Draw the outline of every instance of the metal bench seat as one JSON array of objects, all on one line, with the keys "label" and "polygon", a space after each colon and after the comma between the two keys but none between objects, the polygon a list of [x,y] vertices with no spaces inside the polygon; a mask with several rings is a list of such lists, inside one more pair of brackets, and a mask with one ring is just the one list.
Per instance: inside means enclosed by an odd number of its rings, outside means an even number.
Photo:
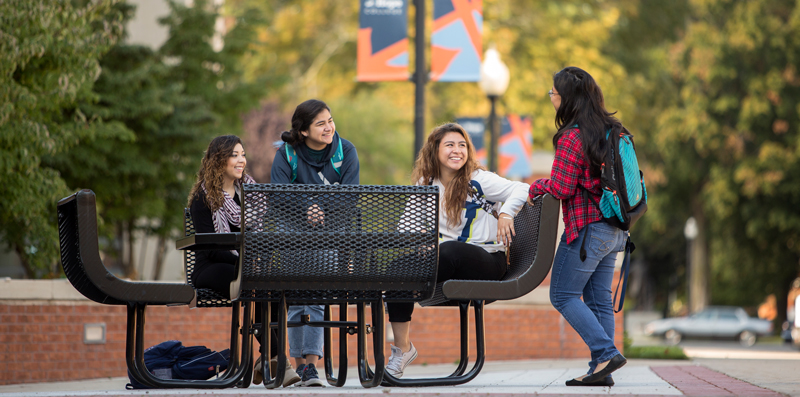
[{"label": "metal bench seat", "polygon": [[[510,261],[508,270],[501,280],[494,281],[480,280],[451,280],[437,283],[433,294],[430,298],[420,302],[420,306],[458,306],[460,314],[461,344],[459,366],[450,376],[439,378],[416,379],[410,378],[397,379],[385,373],[385,384],[395,386],[438,386],[462,384],[473,379],[481,371],[485,358],[485,336],[483,314],[484,305],[493,301],[516,299],[530,292],[540,285],[551,269],[556,249],[559,208],[559,201],[548,194],[535,198],[533,205],[526,204],[514,218],[515,235],[510,246]],[[465,374],[469,361],[469,335],[468,312],[470,304],[474,307],[475,316],[477,355],[473,368]]]},{"label": "metal bench seat", "polygon": [[[248,366],[241,363],[252,362],[250,343],[252,338],[243,338],[241,360],[237,361],[240,352],[238,338],[232,339],[229,367],[224,376],[218,379],[205,381],[185,380],[167,380],[156,378],[146,368],[144,362],[144,338],[146,306],[151,305],[187,305],[196,297],[191,285],[180,283],[129,281],[120,279],[108,271],[100,258],[98,244],[96,203],[95,194],[90,190],[82,190],[59,201],[57,207],[62,268],[71,284],[87,298],[97,303],[127,306],[126,362],[131,375],[138,381],[148,386],[158,388],[225,388],[233,386],[242,379]],[[250,323],[249,310],[245,310],[244,324]],[[238,311],[236,319],[238,325]]]}]

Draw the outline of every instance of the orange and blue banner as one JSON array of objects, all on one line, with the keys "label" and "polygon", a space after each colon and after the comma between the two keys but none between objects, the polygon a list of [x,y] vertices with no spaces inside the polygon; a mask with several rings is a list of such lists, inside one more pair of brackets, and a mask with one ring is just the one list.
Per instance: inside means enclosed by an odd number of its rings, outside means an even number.
[{"label": "orange and blue banner", "polygon": [[[532,176],[532,126],[530,117],[510,114],[505,117],[500,117],[500,135],[498,141],[498,174],[507,178],[522,179]],[[457,123],[463,126],[468,133],[475,148],[477,159],[482,165],[487,166],[490,135],[485,118],[464,117],[455,119]]]},{"label": "orange and blue banner", "polygon": [[501,119],[501,132],[498,143],[498,174],[508,178],[523,179],[532,175],[532,145],[533,143],[531,118],[512,114]]},{"label": "orange and blue banner", "polygon": [[434,0],[434,18],[432,40],[431,81],[456,82],[478,81],[480,77],[480,71],[482,40],[481,36],[483,23],[482,8],[482,0]]},{"label": "orange and blue banner", "polygon": [[359,29],[357,41],[357,81],[375,81],[408,80],[409,76],[408,68],[409,60],[408,45],[407,0],[360,0],[360,6]]},{"label": "orange and blue banner", "polygon": [[464,128],[469,135],[477,155],[477,159],[482,165],[486,166],[487,162],[487,146],[484,141],[486,135],[486,123],[484,118],[476,117],[463,117],[456,119],[456,122]]}]

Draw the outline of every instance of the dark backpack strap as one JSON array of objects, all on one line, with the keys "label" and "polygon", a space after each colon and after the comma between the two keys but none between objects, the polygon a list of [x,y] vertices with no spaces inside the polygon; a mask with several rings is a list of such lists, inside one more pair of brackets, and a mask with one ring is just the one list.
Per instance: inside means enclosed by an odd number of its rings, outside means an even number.
[{"label": "dark backpack strap", "polygon": [[[583,263],[587,257],[587,253],[585,249],[586,234],[588,234],[588,229],[587,231],[583,237],[580,249],[580,258]],[[589,228],[589,225],[586,225],[585,228]]]},{"label": "dark backpack strap", "polygon": [[614,313],[619,313],[623,307],[625,294],[626,292],[629,273],[630,265],[630,254],[635,250],[635,246],[628,235],[625,247],[625,252],[622,266],[620,272],[620,276],[615,293],[613,302],[616,302],[620,287],[621,284],[623,290],[619,296],[619,302],[614,309]]}]

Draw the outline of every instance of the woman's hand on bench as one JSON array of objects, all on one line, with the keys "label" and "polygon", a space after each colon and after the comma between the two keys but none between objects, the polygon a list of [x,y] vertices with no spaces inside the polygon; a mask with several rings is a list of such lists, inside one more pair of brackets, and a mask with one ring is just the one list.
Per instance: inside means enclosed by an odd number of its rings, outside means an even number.
[{"label": "woman's hand on bench", "polygon": [[497,239],[507,247],[512,243],[512,238],[515,234],[514,225],[514,218],[504,212],[499,215],[497,226]]}]

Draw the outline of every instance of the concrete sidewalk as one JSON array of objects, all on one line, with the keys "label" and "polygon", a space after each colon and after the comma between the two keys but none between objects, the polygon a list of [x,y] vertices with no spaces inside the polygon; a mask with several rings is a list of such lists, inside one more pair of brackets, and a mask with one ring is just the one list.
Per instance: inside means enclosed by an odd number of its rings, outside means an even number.
[{"label": "concrete sidewalk", "polygon": [[[585,360],[540,360],[487,363],[481,373],[474,381],[462,386],[417,388],[383,388],[364,389],[360,386],[355,368],[348,370],[349,377],[345,387],[307,388],[292,387],[276,390],[267,390],[261,385],[244,389],[203,390],[193,389],[151,390],[125,391],[126,378],[117,378],[64,382],[0,386],[3,397],[20,396],[175,396],[200,395],[242,396],[272,394],[279,395],[315,395],[329,397],[347,395],[445,396],[478,395],[496,396],[503,395],[595,395],[676,396],[687,395],[720,396],[725,395],[800,396],[800,360],[699,359],[690,361],[634,360],[614,374],[616,387],[566,387],[565,381],[581,374],[586,366]],[[437,376],[449,373],[455,367],[451,365],[410,366],[406,371],[407,377]]]}]

